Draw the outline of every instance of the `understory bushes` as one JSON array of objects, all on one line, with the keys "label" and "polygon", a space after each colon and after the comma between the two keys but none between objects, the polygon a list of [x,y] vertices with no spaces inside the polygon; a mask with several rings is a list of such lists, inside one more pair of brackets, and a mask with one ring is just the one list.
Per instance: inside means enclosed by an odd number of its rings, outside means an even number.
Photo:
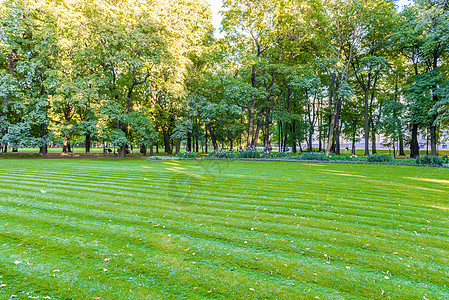
[{"label": "understory bushes", "polygon": [[[386,154],[365,156],[347,155],[329,155],[327,158],[324,152],[304,152],[298,155],[287,152],[266,152],[260,149],[253,147],[249,147],[241,150],[220,150],[216,153],[209,153],[207,158],[224,159],[262,159],[285,160],[314,161],[347,162],[357,162],[405,165],[417,165],[440,166],[444,166],[449,167],[449,158],[447,155],[443,157],[429,156],[418,157],[416,160],[411,158],[407,159],[398,159]],[[196,153],[183,153],[178,155],[181,158],[196,158],[200,155]]]},{"label": "understory bushes", "polygon": [[261,151],[254,147],[248,147],[245,149],[239,150],[238,154],[237,152],[237,157],[240,158],[259,158],[261,154],[264,151]]},{"label": "understory bushes", "polygon": [[234,158],[234,152],[231,150],[225,150],[221,149],[217,151],[219,152],[213,152],[208,154],[208,157],[222,159],[227,159]]},{"label": "understory bushes", "polygon": [[423,157],[418,157],[416,160],[416,164],[421,165],[441,166],[443,166],[444,163],[445,165],[445,160],[447,161],[447,155],[445,159],[442,158],[443,157],[433,156],[421,156]]},{"label": "understory bushes", "polygon": [[222,149],[217,152],[212,153],[208,154],[208,158],[227,159],[237,158],[250,159],[269,159],[290,158],[291,154],[287,152],[266,152],[258,149],[254,147],[249,147],[241,150],[222,150]]},{"label": "understory bushes", "polygon": [[289,152],[263,152],[260,156],[261,158],[272,159],[288,159],[292,157],[291,153]]},{"label": "understory bushes", "polygon": [[295,158],[299,159],[297,160],[301,160],[322,161],[329,160],[323,152],[305,152]]},{"label": "understory bushes", "polygon": [[200,156],[199,153],[193,152],[181,152],[176,155],[176,157],[177,157],[181,159],[194,159],[199,157]]},{"label": "understory bushes", "polygon": [[368,162],[374,162],[385,163],[389,163],[393,162],[393,157],[389,155],[383,154],[379,155],[371,155],[366,158]]}]

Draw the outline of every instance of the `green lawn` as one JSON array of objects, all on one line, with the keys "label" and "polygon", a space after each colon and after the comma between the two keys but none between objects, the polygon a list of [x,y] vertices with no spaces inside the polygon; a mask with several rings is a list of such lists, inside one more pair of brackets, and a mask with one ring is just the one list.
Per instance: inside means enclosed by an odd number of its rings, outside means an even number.
[{"label": "green lawn", "polygon": [[138,159],[116,160],[0,160],[0,299],[7,299],[14,294],[20,299],[133,299],[231,298],[262,299],[389,299],[449,299],[449,169],[436,168],[370,165],[311,164],[302,163],[223,161],[147,161]]}]

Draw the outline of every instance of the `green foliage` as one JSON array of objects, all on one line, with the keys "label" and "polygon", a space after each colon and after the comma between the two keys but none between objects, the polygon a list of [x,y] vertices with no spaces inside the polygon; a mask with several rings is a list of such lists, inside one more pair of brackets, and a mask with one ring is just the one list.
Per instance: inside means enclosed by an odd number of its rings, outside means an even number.
[{"label": "green foliage", "polygon": [[261,153],[260,157],[266,159],[288,159],[292,158],[292,156],[290,152],[276,152],[268,151],[270,152],[263,151],[265,152]]},{"label": "green foliage", "polygon": [[113,144],[119,147],[121,147],[127,145],[129,142],[125,134],[122,130],[116,129],[115,129],[111,131],[109,135],[109,141]]},{"label": "green foliage", "polygon": [[444,165],[448,165],[449,163],[449,156],[447,155],[444,156],[440,158],[442,159]]},{"label": "green foliage", "polygon": [[238,154],[237,154],[239,158],[259,158],[261,155],[263,151],[261,151],[255,147],[247,147],[247,148],[240,150],[239,150]]},{"label": "green foliage", "polygon": [[214,152],[208,154],[208,157],[212,158],[223,159],[230,159],[235,157],[235,152],[230,150],[219,149],[216,153]]},{"label": "green foliage", "polygon": [[200,157],[199,153],[193,152],[181,152],[176,155],[179,159],[195,159]]},{"label": "green foliage", "polygon": [[416,160],[416,164],[421,165],[422,165],[441,166],[446,163],[447,159],[444,159],[440,157],[436,156],[421,156],[423,157],[418,157]]},{"label": "green foliage", "polygon": [[371,155],[367,157],[367,161],[370,162],[388,163],[390,163],[393,161],[393,157],[389,155],[382,154],[380,155]]},{"label": "green foliage", "polygon": [[328,156],[327,158],[325,154],[326,153],[318,152],[305,152],[297,156],[296,159],[301,160],[318,161],[322,161],[329,160]]}]

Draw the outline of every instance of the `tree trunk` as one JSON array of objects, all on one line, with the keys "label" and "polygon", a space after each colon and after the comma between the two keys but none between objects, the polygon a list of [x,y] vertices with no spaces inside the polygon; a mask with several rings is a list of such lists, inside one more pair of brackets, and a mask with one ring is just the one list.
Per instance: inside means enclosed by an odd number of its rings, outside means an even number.
[{"label": "tree trunk", "polygon": [[356,145],[355,140],[355,134],[353,134],[352,142],[352,146],[351,155],[356,155],[356,148],[355,143]]},{"label": "tree trunk", "polygon": [[176,145],[176,150],[175,155],[178,155],[180,152],[181,142],[181,138],[177,138]]},{"label": "tree trunk", "polygon": [[196,149],[196,153],[199,153],[199,142],[197,137],[195,140]]},{"label": "tree trunk", "polygon": [[405,156],[404,145],[404,140],[402,134],[399,137],[399,156]]},{"label": "tree trunk", "polygon": [[126,150],[126,145],[123,145],[119,147],[118,150],[118,154],[119,158],[125,158]]},{"label": "tree trunk", "polygon": [[208,151],[208,143],[207,132],[207,128],[205,128],[205,152],[207,155]]},{"label": "tree trunk", "polygon": [[309,129],[308,146],[307,152],[308,150],[308,152],[312,152],[313,151],[312,147],[313,141],[313,126],[311,125]]},{"label": "tree trunk", "polygon": [[333,113],[331,116],[331,121],[329,127],[328,141],[325,154],[327,155],[325,156],[329,156],[334,144],[334,137],[335,119],[335,114],[337,113]]},{"label": "tree trunk", "polygon": [[90,133],[87,133],[85,136],[85,151],[86,153],[90,153],[91,143],[91,138]]},{"label": "tree trunk", "polygon": [[287,151],[288,143],[289,125],[288,121],[287,123],[286,121],[284,127],[283,142],[284,140],[283,145],[283,152],[286,152]]},{"label": "tree trunk", "polygon": [[[41,129],[41,138],[45,139],[46,138],[47,130],[47,125],[44,123],[43,123],[40,125]],[[40,149],[39,153],[46,157],[47,153],[47,144],[44,143],[40,148]]]},{"label": "tree trunk", "polygon": [[279,139],[278,146],[278,152],[280,152],[284,149],[282,137],[282,122],[280,121],[278,121],[278,141]]},{"label": "tree trunk", "polygon": [[341,121],[340,117],[341,111],[341,98],[338,98],[336,104],[336,112],[337,112],[336,116],[336,120],[335,125],[336,123],[335,136],[335,154],[337,155],[341,155],[340,142],[340,135]]},{"label": "tree trunk", "polygon": [[68,147],[69,143],[67,137],[65,140],[64,138],[63,144],[62,153],[66,153],[64,154],[68,153]]},{"label": "tree trunk", "polygon": [[248,117],[249,124],[248,128],[247,147],[252,146],[254,143],[253,137],[254,131],[254,127],[255,109],[255,96],[253,96],[253,99],[251,107],[249,108]]},{"label": "tree trunk", "polygon": [[364,109],[364,121],[365,137],[364,135],[365,143],[365,151],[364,155],[367,156],[369,156],[369,110],[369,104],[368,106],[369,100],[369,88],[366,88],[365,90]]},{"label": "tree trunk", "polygon": [[145,156],[147,155],[147,148],[145,144],[142,144],[140,148],[140,151],[144,157]]},{"label": "tree trunk", "polygon": [[417,158],[419,155],[419,151],[418,134],[418,130],[419,124],[417,123],[412,123],[411,143],[410,148],[410,157],[413,158]]},{"label": "tree trunk", "polygon": [[396,141],[394,139],[393,142],[393,157],[396,158],[396,144],[395,146]]},{"label": "tree trunk", "polygon": [[45,146],[41,146],[39,152],[41,154],[44,156],[46,156],[48,151],[47,152],[48,148],[47,150],[47,145],[43,145]]},{"label": "tree trunk", "polygon": [[437,125],[434,125],[434,121],[436,120],[437,116],[435,115],[434,114],[432,120],[432,124],[430,127],[430,137],[431,155],[433,156],[437,156]]},{"label": "tree trunk", "polygon": [[172,154],[172,150],[170,144],[170,137],[167,131],[163,126],[162,128],[164,140],[165,153],[168,154]]},{"label": "tree trunk", "polygon": [[328,96],[329,100],[328,101],[328,105],[330,110],[329,113],[329,122],[328,141],[325,153],[326,156],[329,156],[334,144],[334,132],[336,117],[337,112],[332,110],[335,91],[335,83],[336,77],[335,72],[330,79],[329,81]]},{"label": "tree trunk", "polygon": [[269,150],[269,146],[270,142],[269,138],[270,136],[270,116],[271,110],[268,108],[266,113],[265,124],[264,145],[264,150],[267,151]]},{"label": "tree trunk", "polygon": [[296,132],[296,122],[294,119],[292,126],[292,133],[293,137],[292,146],[292,152],[295,153],[297,152],[297,147],[296,143],[297,145]]},{"label": "tree trunk", "polygon": [[217,144],[214,132],[212,129],[210,125],[210,123],[206,123],[206,127],[208,132],[209,132],[209,136],[210,135],[214,150],[217,154],[218,151],[218,144]]},{"label": "tree trunk", "polygon": [[377,154],[376,136],[376,134],[375,130],[372,130],[371,139],[372,137],[372,155]]},{"label": "tree trunk", "polygon": [[253,142],[251,146],[256,147],[257,145],[258,140],[260,131],[262,125],[262,121],[260,120],[258,120],[256,129],[255,134],[255,136]]},{"label": "tree trunk", "polygon": [[186,151],[188,152],[192,152],[192,143],[191,136],[190,132],[187,136],[187,142]]}]

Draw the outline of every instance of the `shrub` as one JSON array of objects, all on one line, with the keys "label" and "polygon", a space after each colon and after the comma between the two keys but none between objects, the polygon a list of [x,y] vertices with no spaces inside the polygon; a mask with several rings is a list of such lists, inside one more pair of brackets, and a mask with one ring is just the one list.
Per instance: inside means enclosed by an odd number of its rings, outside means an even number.
[{"label": "shrub", "polygon": [[349,155],[336,155],[332,156],[328,156],[330,157],[328,159],[332,161],[366,161],[366,158],[363,156],[359,157],[355,155],[347,156]]},{"label": "shrub", "polygon": [[181,159],[193,159],[199,157],[199,154],[195,152],[181,152],[176,155],[176,157],[177,157]]},{"label": "shrub", "polygon": [[209,154],[208,153],[208,157],[215,158],[223,159],[224,158],[233,158],[234,156],[234,155],[233,151],[229,150],[229,151],[223,149],[219,149],[217,153],[213,152]]},{"label": "shrub", "polygon": [[147,159],[147,161],[155,161],[170,160],[174,160],[179,159],[178,157],[174,156],[149,156]]},{"label": "shrub", "polygon": [[291,158],[291,154],[288,152],[273,152],[269,151],[271,152],[264,152],[259,156],[262,158],[274,159],[281,158]]},{"label": "shrub", "polygon": [[324,153],[320,152],[305,152],[303,153],[296,158],[299,160],[312,160],[320,161],[329,160],[325,155]]},{"label": "shrub", "polygon": [[239,151],[238,156],[240,158],[255,158],[260,157],[261,152],[256,148],[254,147],[247,147],[246,149],[242,150]]},{"label": "shrub", "polygon": [[442,166],[444,163],[444,159],[440,157],[436,156],[424,156],[422,157],[418,157],[416,160],[416,164],[421,165],[425,165]]},{"label": "shrub", "polygon": [[370,162],[388,163],[392,162],[393,161],[393,157],[389,155],[383,154],[379,155],[371,155],[367,157],[367,161]]}]

